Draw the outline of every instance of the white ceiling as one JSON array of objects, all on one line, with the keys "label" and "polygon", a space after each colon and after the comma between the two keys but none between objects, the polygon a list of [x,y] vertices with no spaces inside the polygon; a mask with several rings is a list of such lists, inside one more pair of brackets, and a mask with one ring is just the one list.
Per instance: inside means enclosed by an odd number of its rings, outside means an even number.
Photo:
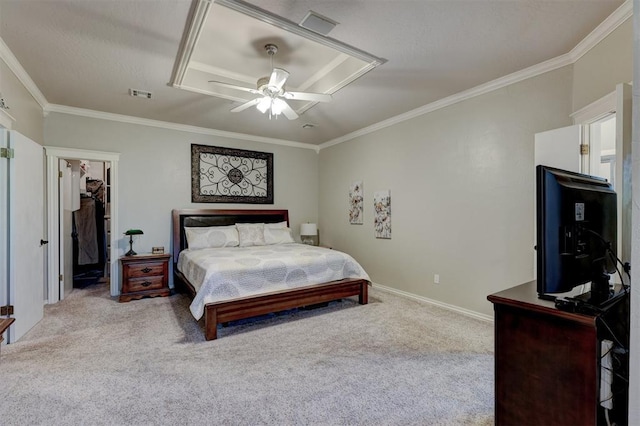
[{"label": "white ceiling", "polygon": [[[235,0],[195,0],[192,17],[187,24],[185,42],[179,53],[174,75],[171,82],[174,87],[235,101],[240,105],[259,96],[211,82],[219,82],[256,90],[258,80],[268,78],[274,67],[285,68],[290,74],[285,87],[286,91],[319,93],[331,95],[376,66],[382,64],[384,60],[366,54],[302,28],[298,25],[254,8],[247,10],[246,5]],[[299,115],[314,106],[317,102],[287,101]],[[270,58],[265,46],[276,46],[276,53]]]},{"label": "white ceiling", "polygon": [[[250,4],[298,24],[310,9],[340,23],[328,36],[388,61],[333,94],[332,103],[314,105],[297,120],[270,120],[254,108],[238,113],[228,112],[240,102],[221,97],[181,90],[170,85],[192,4],[190,0],[0,0],[0,35],[50,104],[72,107],[312,144],[321,144],[496,79],[568,53],[622,4],[622,0],[249,0]],[[247,64],[247,76],[268,74],[268,60],[259,48],[268,37],[238,25],[234,34],[226,34],[223,40],[206,41],[223,49],[214,57]],[[281,59],[293,77],[305,66],[304,52],[291,48],[275,55],[275,66]],[[128,96],[129,88],[153,92],[151,100]],[[315,124],[312,129],[302,129],[305,123]]]}]

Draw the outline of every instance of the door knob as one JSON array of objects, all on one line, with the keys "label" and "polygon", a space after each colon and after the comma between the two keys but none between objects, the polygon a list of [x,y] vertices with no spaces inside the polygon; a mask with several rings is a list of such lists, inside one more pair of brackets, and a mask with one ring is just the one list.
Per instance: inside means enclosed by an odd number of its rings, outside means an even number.
[{"label": "door knob", "polygon": [[42,246],[49,243],[47,242],[49,241],[43,240],[41,239],[40,242],[40,246]]}]

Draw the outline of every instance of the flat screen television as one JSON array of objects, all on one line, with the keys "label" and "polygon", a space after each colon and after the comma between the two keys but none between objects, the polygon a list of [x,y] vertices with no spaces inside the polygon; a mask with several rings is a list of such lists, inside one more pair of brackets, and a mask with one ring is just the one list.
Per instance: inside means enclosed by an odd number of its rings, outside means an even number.
[{"label": "flat screen television", "polygon": [[609,274],[616,272],[615,254],[617,243],[617,204],[616,195],[610,183],[601,178],[540,165],[536,170],[536,184],[537,206],[536,210],[537,240],[537,291],[540,298],[554,300],[553,294],[569,292],[577,286],[591,282],[591,291],[582,296],[588,303],[597,305],[607,300],[610,296]]}]

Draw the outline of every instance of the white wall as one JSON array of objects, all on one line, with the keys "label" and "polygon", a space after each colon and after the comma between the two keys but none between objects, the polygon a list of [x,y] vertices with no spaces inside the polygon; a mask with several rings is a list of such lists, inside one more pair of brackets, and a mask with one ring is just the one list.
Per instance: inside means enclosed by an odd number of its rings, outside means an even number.
[{"label": "white wall", "polygon": [[[348,252],[361,262],[375,283],[488,315],[493,313],[486,295],[533,279],[534,168],[533,145],[535,133],[571,124],[569,116],[571,110],[572,66],[562,68],[337,145],[320,150],[320,219],[321,239],[334,247]],[[374,239],[372,220],[372,192],[381,189],[391,189],[392,240]],[[354,180],[362,180],[365,192],[365,225],[349,225],[347,215],[348,187]],[[434,274],[440,274],[440,284],[433,284]]]},{"label": "white wall", "polygon": [[[120,153],[119,170],[119,229],[112,231],[121,234],[132,227],[144,230],[144,235],[136,238],[133,248],[139,253],[150,252],[152,246],[163,246],[169,252],[171,233],[171,210],[179,208],[199,208],[288,209],[292,228],[297,235],[301,222],[317,221],[318,203],[318,156],[315,150],[216,137],[212,136],[57,113],[51,113],[45,120],[46,145]],[[191,143],[270,152],[274,153],[274,205],[191,203]],[[122,254],[128,249],[128,239],[122,236],[119,247]]]}]

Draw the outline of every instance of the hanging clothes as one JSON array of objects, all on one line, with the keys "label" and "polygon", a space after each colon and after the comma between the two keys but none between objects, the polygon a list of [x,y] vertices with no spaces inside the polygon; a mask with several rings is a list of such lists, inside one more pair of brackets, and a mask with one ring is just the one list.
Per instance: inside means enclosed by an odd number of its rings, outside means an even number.
[{"label": "hanging clothes", "polygon": [[74,212],[74,219],[77,237],[78,253],[78,265],[96,264],[100,262],[98,239],[96,219],[96,201],[92,198],[82,198],[80,209]]},{"label": "hanging clothes", "polygon": [[104,182],[98,179],[94,179],[86,178],[86,190],[91,193],[92,196],[98,201],[104,205],[105,203],[105,193]]}]

